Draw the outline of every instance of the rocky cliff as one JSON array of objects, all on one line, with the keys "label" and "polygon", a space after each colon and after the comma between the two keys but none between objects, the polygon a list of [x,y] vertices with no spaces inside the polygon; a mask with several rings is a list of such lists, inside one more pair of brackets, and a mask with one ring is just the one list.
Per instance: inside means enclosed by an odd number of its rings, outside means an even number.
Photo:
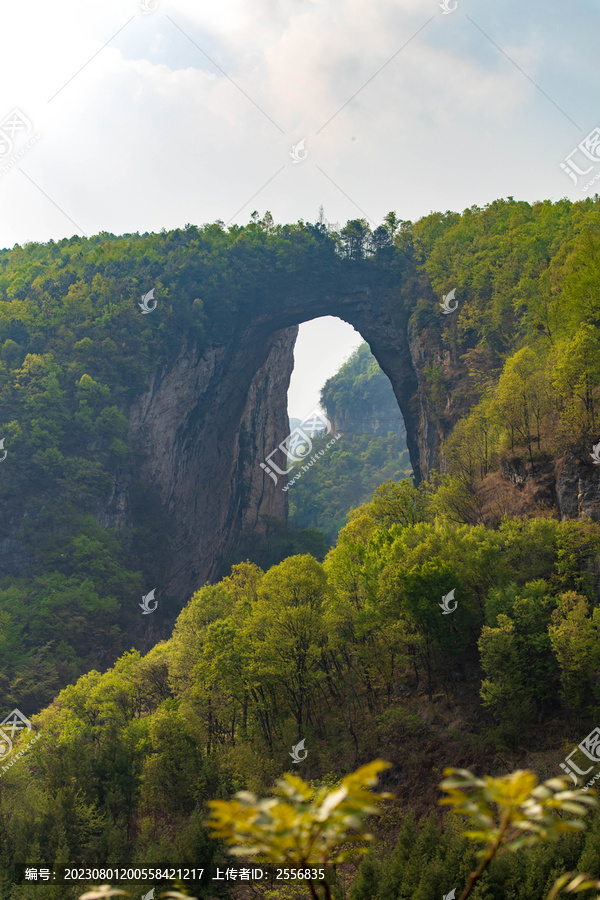
[{"label": "rocky cliff", "polygon": [[367,345],[363,344],[354,352],[350,358],[334,376],[328,380],[321,392],[321,401],[332,424],[333,432],[342,432],[346,435],[383,435],[395,434],[405,436],[404,422],[395,396],[389,380],[383,373],[374,360]]},{"label": "rocky cliff", "polygon": [[552,511],[562,519],[576,518],[592,521],[600,521],[600,468],[583,456],[568,452],[557,458],[545,457],[536,460],[533,468],[526,457],[512,455],[502,460],[500,466],[500,473],[505,482],[510,483],[523,495],[529,496],[539,508]]},{"label": "rocky cliff", "polygon": [[[391,285],[367,281],[362,274],[345,284],[290,288],[275,307],[256,310],[251,322],[233,322],[228,341],[202,354],[187,344],[171,364],[155,374],[149,390],[131,407],[131,426],[142,453],[138,477],[158,493],[168,526],[165,589],[177,605],[183,603],[192,591],[216,576],[232,547],[243,546],[245,537],[263,532],[269,519],[286,519],[287,511],[284,477],[271,475],[260,465],[285,439],[289,431],[286,403],[298,323],[321,316],[336,315],[352,324],[362,334],[390,383],[405,424],[407,444],[416,482],[441,467],[440,445],[460,416],[469,408],[473,396],[466,366],[444,347],[439,332],[416,327],[409,316],[417,303],[434,309],[435,299],[427,282],[407,269],[404,280]],[[544,488],[560,515],[599,517],[598,472],[590,465],[571,460],[558,467]],[[114,502],[121,515],[127,504],[117,489]]]},{"label": "rocky cliff", "polygon": [[[467,365],[453,348],[451,317],[443,317],[428,279],[417,273],[409,257],[398,252],[387,267],[372,267],[361,261],[319,271],[308,265],[291,275],[284,269],[262,298],[257,275],[255,300],[251,308],[225,302],[217,311],[223,321],[204,342],[202,351],[189,335],[172,340],[142,392],[131,402],[128,410],[133,457],[114,474],[109,499],[99,499],[92,511],[103,527],[116,526],[131,535],[132,569],[142,571],[147,590],[158,584],[173,613],[180,609],[192,592],[218,575],[233,549],[243,547],[248,536],[255,538],[266,530],[269,522],[287,518],[287,503],[283,477],[260,465],[288,436],[287,393],[293,362],[293,347],[299,323],[330,314],[349,322],[362,335],[389,382],[402,416],[415,482],[441,467],[440,445],[475,398]],[[600,516],[597,466],[570,458],[557,468],[550,491],[562,516]],[[18,576],[33,560],[16,510],[7,532],[0,537],[0,574]]]},{"label": "rocky cliff", "polygon": [[[138,452],[135,478],[143,490],[158,496],[164,519],[162,526],[166,533],[164,589],[177,605],[182,603],[201,585],[215,577],[232,547],[243,545],[245,536],[259,534],[270,519],[286,519],[287,506],[284,477],[270,475],[261,465],[288,435],[287,392],[293,365],[293,348],[299,322],[325,315],[336,315],[354,325],[366,339],[381,368],[388,375],[403,416],[415,478],[421,478],[421,459],[417,436],[425,427],[420,422],[424,406],[418,402],[419,368],[415,368],[408,340],[407,311],[391,303],[387,288],[350,279],[349,285],[313,287],[309,295],[299,286],[293,286],[274,309],[257,310],[251,322],[233,321],[228,341],[201,354],[194,346],[186,343],[175,358],[154,375],[149,389],[133,403],[130,414],[131,429]],[[115,487],[111,507],[103,518],[133,526],[136,516],[127,478]],[[430,442],[435,449],[435,432]]]},{"label": "rocky cliff", "polygon": [[390,387],[389,393],[376,405],[372,405],[365,402],[356,404],[353,408],[339,411],[332,419],[332,427],[334,432],[340,432],[346,434],[372,434],[376,435],[405,434],[404,426],[396,399]]},{"label": "rocky cliff", "polygon": [[150,389],[135,402],[131,410],[131,426],[135,442],[142,450],[139,477],[157,491],[168,522],[169,557],[164,591],[180,601],[217,574],[221,561],[246,532],[261,533],[268,518],[287,518],[287,494],[280,490],[267,490],[260,463],[288,431],[287,394],[293,363],[293,348],[298,328],[291,328],[276,332],[259,345],[240,336],[229,344],[200,354],[197,348],[186,344],[171,365],[155,374]]}]

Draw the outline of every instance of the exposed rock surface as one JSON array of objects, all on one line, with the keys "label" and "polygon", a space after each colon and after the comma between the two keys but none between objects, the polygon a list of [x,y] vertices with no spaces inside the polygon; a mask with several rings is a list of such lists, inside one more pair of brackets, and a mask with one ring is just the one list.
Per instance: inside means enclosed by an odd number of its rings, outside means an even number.
[{"label": "exposed rock surface", "polygon": [[[367,341],[381,368],[389,377],[402,412],[413,470],[418,481],[421,476],[421,463],[435,457],[436,434],[430,439],[427,456],[420,454],[417,435],[427,427],[420,422],[424,406],[418,402],[419,373],[414,369],[408,337],[407,312],[398,312],[398,304],[387,304],[385,290],[353,284],[335,289],[313,286],[310,295],[298,287],[282,297],[276,308],[258,309],[250,322],[233,323],[228,342],[200,354],[194,346],[183,346],[178,356],[161,371],[156,372],[149,389],[131,407],[130,422],[138,451],[136,476],[158,493],[168,522],[169,559],[165,590],[176,603],[182,604],[196,588],[215,577],[232,546],[243,543],[243,535],[262,531],[268,518],[287,518],[285,478],[278,475],[277,484],[260,464],[288,436],[287,393],[293,365],[293,347],[299,323],[322,315],[336,315],[351,323]],[[114,511],[122,517],[131,505],[115,485]]]},{"label": "exposed rock surface", "polygon": [[500,461],[500,472],[503,479],[510,482],[533,501],[539,509],[551,510],[562,519],[574,518],[600,522],[600,468],[586,459],[573,453],[567,453],[556,459],[549,457],[536,459],[533,468],[526,457],[510,455]]},{"label": "exposed rock surface", "polygon": [[350,435],[354,434],[358,435],[371,434],[384,436],[390,434],[405,435],[405,428],[399,406],[388,379],[381,375],[382,381],[378,382],[376,387],[371,385],[367,395],[359,398],[353,405],[349,405],[337,411],[331,418],[333,433],[341,432]]},{"label": "exposed rock surface", "polygon": [[[468,371],[444,343],[445,330],[454,326],[439,319],[437,301],[426,278],[417,274],[405,258],[391,274],[383,276],[368,266],[349,267],[340,274],[317,276],[309,267],[304,277],[283,279],[264,302],[259,295],[251,314],[232,314],[228,334],[201,352],[191,341],[185,342],[154,374],[148,388],[133,401],[129,413],[135,455],[130,466],[123,469],[115,479],[110,496],[99,501],[94,511],[102,527],[117,526],[133,534],[158,529],[141,514],[140,498],[155,498],[161,514],[161,591],[174,607],[181,608],[193,591],[218,575],[232,548],[243,545],[245,535],[261,533],[271,519],[287,518],[287,496],[282,475],[275,481],[261,464],[288,436],[287,392],[293,365],[293,348],[299,323],[323,316],[336,316],[350,323],[362,335],[389,381],[402,414],[411,464],[417,483],[433,469],[440,470],[440,445],[473,399]],[[600,519],[599,467],[572,457],[559,462],[548,496],[555,492],[561,515]],[[0,571],[19,576],[31,556],[17,524],[0,544]],[[505,472],[518,491],[525,472]],[[423,312],[425,325],[411,323],[412,310]],[[141,564],[148,581],[156,575]]]},{"label": "exposed rock surface", "polygon": [[1,572],[14,577],[21,575],[24,570],[31,562],[29,549],[26,543],[21,539],[11,537],[0,540],[0,570]]},{"label": "exposed rock surface", "polygon": [[[311,285],[310,292],[298,285],[282,295],[276,308],[257,308],[251,322],[233,323],[229,341],[201,355],[192,347],[184,347],[169,368],[157,373],[149,390],[134,405],[131,412],[132,428],[145,452],[141,465],[143,477],[158,490],[169,520],[170,562],[166,588],[176,603],[184,603],[192,591],[217,575],[232,546],[243,542],[244,535],[260,532],[269,518],[287,517],[286,493],[281,490],[285,479],[278,475],[277,484],[259,464],[284,441],[289,431],[286,404],[297,324],[320,316],[335,315],[352,324],[368,343],[382,370],[389,378],[404,420],[407,444],[416,482],[440,465],[440,445],[471,401],[467,371],[446,349],[409,325],[410,311],[419,300],[436,303],[427,283],[409,271],[401,288],[353,281],[344,285]],[[556,474],[547,471],[543,485],[532,486],[532,500],[546,507],[557,503],[562,516],[600,518],[599,471],[592,465],[570,460]],[[441,371],[445,391],[432,396],[427,372]],[[527,470],[503,473],[520,489]]]},{"label": "exposed rock surface", "polygon": [[588,519],[592,521],[600,521],[600,466],[595,466],[592,461],[583,460],[571,454],[556,461],[556,492],[558,507],[562,518],[575,518]]},{"label": "exposed rock surface", "polygon": [[134,441],[144,450],[138,474],[158,491],[169,525],[170,564],[163,591],[180,602],[217,573],[220,562],[244,531],[260,531],[266,517],[287,517],[287,494],[280,490],[265,490],[265,477],[259,464],[287,433],[287,391],[293,364],[293,350],[297,329],[291,328],[274,333],[261,343],[240,340],[201,355],[195,346],[185,346],[169,368],[155,374],[149,390],[134,402],[130,418]]}]

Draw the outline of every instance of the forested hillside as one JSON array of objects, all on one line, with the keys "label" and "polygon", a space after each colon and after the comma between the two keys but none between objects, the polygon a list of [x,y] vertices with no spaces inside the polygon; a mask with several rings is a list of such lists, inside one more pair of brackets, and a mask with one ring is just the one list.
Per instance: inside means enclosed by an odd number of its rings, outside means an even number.
[{"label": "forested hillside", "polygon": [[362,344],[341,367],[335,376],[327,380],[321,392],[321,404],[325,409],[334,431],[341,431],[347,434],[397,434],[405,437],[405,428],[391,384],[385,376],[371,353],[367,344]]},{"label": "forested hillside", "polygon": [[[378,858],[390,852],[399,815],[404,824],[379,897],[431,897],[425,886],[463,875],[470,862],[458,833],[447,822],[441,843],[434,819],[422,830],[403,818],[411,807],[420,818],[433,812],[442,768],[448,764],[493,768],[528,760],[542,777],[560,776],[559,762],[595,723],[599,698],[600,643],[597,605],[600,526],[544,519],[505,522],[497,529],[436,521],[431,499],[405,482],[382,487],[371,502],[355,511],[323,566],[310,556],[292,556],[265,573],[250,563],[239,564],[225,580],[197,591],[179,618],[172,638],[145,655],[129,651],[105,675],[90,671],[33,720],[43,739],[2,776],[0,832],[3,836],[3,865],[34,853],[50,863],[75,860],[80,864],[169,866],[201,858],[208,864],[216,851],[203,825],[206,800],[244,789],[265,792],[276,776],[290,768],[289,749],[302,737],[308,752],[300,774],[317,781],[330,779],[379,754],[394,764],[385,784],[399,799],[383,821]],[[538,889],[532,890],[527,861],[518,856],[490,868],[490,880],[518,886],[517,898],[540,898],[551,869],[567,870],[582,856],[585,868],[600,876],[596,847],[598,822],[588,836],[570,837],[535,860]],[[443,615],[439,604],[452,591],[456,606],[453,614]],[[29,898],[36,887],[14,887],[11,898]]]},{"label": "forested hillside", "polygon": [[[321,404],[330,420],[332,433],[341,433],[344,438],[320,456],[317,464],[296,481],[290,481],[289,496],[290,523],[302,529],[315,528],[323,531],[330,542],[334,542],[338,532],[343,526],[350,510],[369,500],[375,487],[390,479],[397,481],[411,476],[412,472],[409,459],[403,422],[390,383],[369,351],[368,345],[363,344],[325,385],[321,393]],[[328,435],[313,440],[313,454],[327,447]]]},{"label": "forested hillside", "polygon": [[[136,481],[142,449],[129,444],[131,399],[147,389],[153,372],[186,340],[207,347],[227,331],[232,315],[249,316],[259,288],[276,293],[279,281],[291,269],[302,268],[324,242],[317,229],[290,225],[276,231],[260,223],[225,231],[220,223],[199,229],[193,226],[169,234],[79,237],[0,252],[0,435],[7,457],[0,469],[0,607],[1,685],[6,709],[19,705],[31,713],[49,701],[60,688],[91,667],[107,666],[139,633],[138,604],[145,589],[161,580],[168,523],[156,497]],[[102,514],[107,500],[114,498],[121,482],[130,483],[136,528],[124,529],[118,518]],[[279,528],[270,561],[307,544],[297,534],[289,538]],[[161,320],[140,313],[139,301],[152,287],[160,298]],[[332,270],[341,264],[332,245],[327,259]]]},{"label": "forested hillside", "polygon": [[[596,725],[600,702],[600,507],[597,406],[600,384],[600,197],[576,203],[497,201],[486,207],[401,222],[392,212],[374,233],[359,219],[335,233],[321,225],[276,226],[270,216],[227,231],[221,223],[156,235],[102,236],[14,248],[0,252],[0,439],[7,456],[0,455],[0,649],[3,716],[16,706],[32,719],[41,739],[0,777],[1,895],[20,900],[39,895],[39,885],[12,885],[11,862],[164,866],[219,859],[225,850],[207,836],[207,801],[245,789],[268,793],[276,776],[290,768],[290,748],[304,739],[308,754],[296,771],[316,784],[328,784],[375,756],[393,763],[382,783],[396,794],[377,828],[377,845],[362,867],[343,870],[353,900],[431,900],[465,879],[476,862],[457,828],[437,810],[437,785],[447,764],[493,774],[531,766],[542,779],[561,775],[560,763]],[[277,308],[284,288],[306,274],[331,284],[356,271],[386,286],[386,302],[406,304],[412,358],[427,371],[418,395],[422,422],[442,441],[439,462],[417,486],[402,478],[406,458],[388,453],[397,437],[340,440],[287,493],[306,524],[337,528],[344,502],[393,476],[353,512],[323,562],[323,536],[287,532],[285,522],[270,523],[272,541],[215,583],[201,585],[178,615],[172,635],[156,635],[149,653],[141,638],[139,599],[161,568],[167,537],[163,507],[135,479],[142,450],[131,442],[130,404],[184,339],[210,350],[221,335]],[[556,843],[499,857],[469,896],[478,900],[543,900],[558,873],[582,869],[600,878],[599,813],[590,814],[587,834],[566,834]],[[138,507],[133,531],[105,517],[103,500],[126,480]],[[161,294],[163,318],[142,315],[136,305],[153,286]],[[395,287],[413,269],[428,288],[410,296]],[[46,897],[77,898],[78,887],[44,887]],[[445,315],[439,301],[454,289],[458,306]],[[565,471],[575,486],[566,505]],[[329,404],[343,403],[343,393],[332,390]]]},{"label": "forested hillside", "polygon": [[[456,347],[474,388],[463,397],[450,396],[441,371],[430,372],[430,389],[442,424],[450,406],[475,400],[468,413],[453,430],[446,443],[446,468],[454,477],[447,482],[447,492],[465,517],[478,520],[477,484],[509,458],[524,462],[519,483],[546,471],[548,463],[571,452],[578,461],[588,464],[593,445],[598,439],[597,394],[600,381],[600,302],[597,287],[600,262],[600,234],[596,218],[573,221],[571,204],[565,201],[540,208],[534,224],[520,203],[521,214],[504,221],[484,216],[472,213],[431,217],[429,234],[419,232],[418,254],[435,285],[455,285],[461,313],[445,333],[446,347]],[[423,305],[413,313],[420,329],[435,328],[431,309]],[[569,239],[563,229],[569,219],[574,229]],[[433,240],[433,220],[440,230]]]}]

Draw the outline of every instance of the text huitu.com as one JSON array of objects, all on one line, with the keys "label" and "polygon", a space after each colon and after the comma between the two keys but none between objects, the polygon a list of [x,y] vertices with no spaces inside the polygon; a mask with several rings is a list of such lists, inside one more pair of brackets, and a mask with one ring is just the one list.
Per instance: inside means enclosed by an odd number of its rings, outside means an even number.
[{"label": "text huitu.com", "polygon": [[297,481],[301,478],[303,473],[309,470],[309,469],[319,457],[323,456],[326,451],[341,437],[341,433],[338,433],[332,440],[328,442],[326,446],[311,457],[310,461],[304,464],[299,472],[295,475],[293,479],[289,480],[288,484],[282,487],[282,491],[286,491]]}]

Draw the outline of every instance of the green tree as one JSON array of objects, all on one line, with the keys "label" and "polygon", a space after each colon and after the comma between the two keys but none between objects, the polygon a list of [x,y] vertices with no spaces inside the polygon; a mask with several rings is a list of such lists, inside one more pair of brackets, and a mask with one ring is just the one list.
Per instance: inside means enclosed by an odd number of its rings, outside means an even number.
[{"label": "green tree", "polygon": [[340,244],[344,255],[350,259],[361,259],[365,254],[371,230],[366,219],[356,219],[348,222],[340,231]]},{"label": "green tree", "polygon": [[388,481],[376,488],[369,510],[377,523],[387,527],[397,523],[402,526],[410,526],[427,519],[428,501],[428,492],[427,487],[424,483],[416,487],[408,480],[404,480],[398,483]]},{"label": "green tree", "polygon": [[560,680],[563,699],[567,710],[576,716],[578,726],[583,716],[595,710],[600,699],[600,687],[597,683],[597,673],[600,669],[600,637],[598,631],[600,616],[596,608],[590,616],[590,602],[584,597],[571,591],[562,594],[552,615],[552,623],[549,628],[550,641],[560,669]]},{"label": "green tree", "polygon": [[561,342],[557,347],[553,358],[552,383],[557,396],[557,402],[560,419],[559,442],[575,443],[588,442],[596,438],[597,425],[596,420],[597,393],[600,386],[600,338],[597,328],[586,323],[568,340]]},{"label": "green tree", "polygon": [[[558,777],[539,784],[536,776],[530,771],[517,770],[505,776],[477,778],[470,771],[461,769],[445,769],[440,788],[448,794],[439,804],[452,806],[452,813],[467,817],[471,828],[465,832],[466,837],[482,845],[478,852],[480,863],[476,871],[472,872],[459,900],[466,900],[492,860],[498,855],[509,852],[514,853],[522,847],[530,847],[541,841],[556,841],[561,834],[583,830],[585,825],[582,819],[589,807],[597,805],[595,799],[578,790],[573,791],[565,790],[566,782]],[[560,815],[561,810],[576,817],[568,819]]]},{"label": "green tree", "polygon": [[[392,797],[387,793],[375,794],[368,790],[376,784],[378,774],[390,765],[377,759],[344,777],[334,791],[323,787],[316,791],[299,777],[288,774],[278,781],[276,797],[260,801],[250,792],[240,792],[234,801],[210,801],[211,817],[209,822],[214,836],[226,840],[233,854],[252,856],[276,864],[312,869],[307,884],[312,897],[318,897],[319,875],[312,875],[313,869],[344,861],[356,853],[365,852],[372,836],[366,829],[367,816],[379,814],[378,802]],[[332,898],[329,886],[325,880],[324,893],[326,900]]]},{"label": "green tree", "polygon": [[299,738],[304,725],[311,721],[313,705],[322,676],[319,665],[326,639],[323,621],[323,603],[326,592],[326,577],[321,565],[311,556],[296,556],[287,559],[267,572],[261,582],[258,592],[258,598],[244,626],[244,633],[252,649],[252,656],[249,665],[249,679],[273,697],[280,696],[294,715]]},{"label": "green tree", "polygon": [[349,892],[349,896],[350,900],[372,900],[377,897],[381,881],[381,867],[373,853],[370,853],[363,858],[360,864],[357,876],[353,882]]}]

